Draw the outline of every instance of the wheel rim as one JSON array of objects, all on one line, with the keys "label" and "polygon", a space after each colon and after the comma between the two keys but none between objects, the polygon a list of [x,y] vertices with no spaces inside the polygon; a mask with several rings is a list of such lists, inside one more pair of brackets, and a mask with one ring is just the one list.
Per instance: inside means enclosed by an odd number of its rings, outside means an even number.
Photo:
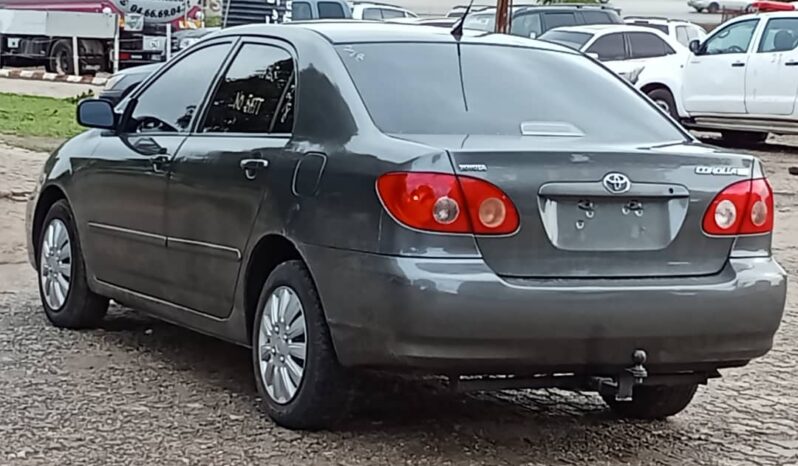
[{"label": "wheel rim", "polygon": [[666,112],[670,114],[670,107],[669,103],[664,100],[660,99],[656,99],[655,101],[654,99],[655,104],[659,106],[661,108]]},{"label": "wheel rim", "polygon": [[72,267],[71,244],[68,231],[65,224],[60,219],[53,219],[48,225],[44,233],[41,247],[40,268],[40,281],[46,303],[52,310],[57,311],[61,309],[66,301],[70,290]]},{"label": "wheel rim", "polygon": [[275,289],[269,297],[265,305],[260,322],[258,345],[260,376],[269,397],[278,404],[285,404],[291,401],[297,393],[303,378],[306,360],[306,325],[303,306],[294,290],[286,286],[282,286]]},{"label": "wheel rim", "polygon": [[56,72],[59,74],[67,74],[68,65],[68,61],[69,57],[68,57],[66,52],[60,51],[56,56]]}]

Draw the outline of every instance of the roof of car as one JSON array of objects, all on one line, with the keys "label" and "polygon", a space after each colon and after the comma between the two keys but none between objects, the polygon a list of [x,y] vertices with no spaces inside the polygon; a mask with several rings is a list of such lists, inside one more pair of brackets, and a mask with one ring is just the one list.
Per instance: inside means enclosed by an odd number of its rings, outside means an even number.
[{"label": "roof of car", "polygon": [[672,19],[661,17],[635,16],[634,16],[627,16],[622,19],[628,22],[637,21],[655,24],[670,24],[677,23],[692,24],[686,20],[676,19]]},{"label": "roof of car", "polygon": [[[236,35],[244,33],[249,34],[280,36],[282,28],[296,28],[319,34],[333,44],[379,42],[431,42],[452,43],[457,41],[448,28],[413,24],[393,23],[377,21],[347,20],[317,20],[313,21],[298,21],[282,24],[256,24],[226,28],[219,35]],[[527,47],[564,52],[570,54],[574,53],[571,49],[557,45],[506,34],[497,34],[467,29],[463,31],[462,42]]]},{"label": "roof of car", "polygon": [[659,31],[648,27],[632,25],[633,24],[596,24],[592,25],[583,25],[558,27],[554,31],[562,31],[583,32],[595,34],[598,33],[626,32],[637,32],[658,33],[663,34]]}]

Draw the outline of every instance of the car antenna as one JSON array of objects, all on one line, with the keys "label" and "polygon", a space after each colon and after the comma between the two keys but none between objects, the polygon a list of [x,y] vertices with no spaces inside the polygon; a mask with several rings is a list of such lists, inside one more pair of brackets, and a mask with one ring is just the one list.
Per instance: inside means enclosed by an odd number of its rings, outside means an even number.
[{"label": "car antenna", "polygon": [[466,8],[463,14],[456,22],[453,26],[450,32],[452,36],[459,40],[463,34],[463,28],[464,22],[472,7],[474,0],[470,0],[470,2]]}]

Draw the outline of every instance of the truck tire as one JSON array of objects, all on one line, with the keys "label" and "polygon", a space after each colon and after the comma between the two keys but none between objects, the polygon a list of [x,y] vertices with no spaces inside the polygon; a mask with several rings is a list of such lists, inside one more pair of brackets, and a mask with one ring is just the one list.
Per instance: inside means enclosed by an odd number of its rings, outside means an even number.
[{"label": "truck tire", "polygon": [[761,144],[765,142],[769,134],[765,132],[739,131],[722,131],[722,139],[729,144],[736,146],[749,146]]},{"label": "truck tire", "polygon": [[647,93],[648,97],[653,101],[661,108],[671,115],[675,120],[679,121],[679,116],[676,107],[675,99],[670,91],[665,88],[656,88]]},{"label": "truck tire", "polygon": [[616,401],[613,396],[601,395],[614,413],[623,418],[645,420],[659,420],[677,414],[686,408],[692,400],[697,390],[697,385],[692,384],[688,385],[656,386],[639,385],[634,388],[632,401]]},{"label": "truck tire", "polygon": [[50,50],[49,57],[49,67],[48,71],[62,75],[70,75],[74,74],[73,54],[71,41],[61,39],[55,41]]}]

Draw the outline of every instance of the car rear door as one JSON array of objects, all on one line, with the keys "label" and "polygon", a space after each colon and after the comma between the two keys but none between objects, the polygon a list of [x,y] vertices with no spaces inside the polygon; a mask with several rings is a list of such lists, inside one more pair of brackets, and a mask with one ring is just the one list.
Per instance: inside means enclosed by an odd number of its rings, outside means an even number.
[{"label": "car rear door", "polygon": [[746,70],[746,109],[749,114],[771,116],[789,115],[794,112],[796,96],[798,89],[798,17],[790,18],[772,18],[768,19],[755,50],[750,56]]},{"label": "car rear door", "polygon": [[746,114],[745,95],[746,67],[753,38],[759,19],[753,18],[730,24],[720,28],[703,43],[698,54],[691,55],[686,64],[683,76],[682,96],[685,109],[692,115],[701,114]]},{"label": "car rear door", "polygon": [[173,162],[168,188],[166,228],[168,240],[168,263],[174,279],[172,301],[193,310],[219,317],[226,317],[232,309],[235,285],[254,221],[258,214],[266,187],[276,185],[289,192],[296,160],[287,149],[290,142],[293,123],[295,68],[291,49],[284,43],[246,38],[239,44],[232,60],[207,101],[204,114],[181,148]]},{"label": "car rear door", "polygon": [[231,49],[230,41],[218,40],[195,48],[176,58],[164,71],[129,100],[126,114],[117,133],[108,132],[101,137],[90,166],[80,173],[83,199],[79,204],[85,206],[88,223],[88,236],[83,244],[95,276],[103,282],[149,296],[164,297],[168,294],[170,272],[165,261],[166,247],[164,216],[168,174],[171,160],[185,140],[195,112],[212,82],[219,67]]}]

